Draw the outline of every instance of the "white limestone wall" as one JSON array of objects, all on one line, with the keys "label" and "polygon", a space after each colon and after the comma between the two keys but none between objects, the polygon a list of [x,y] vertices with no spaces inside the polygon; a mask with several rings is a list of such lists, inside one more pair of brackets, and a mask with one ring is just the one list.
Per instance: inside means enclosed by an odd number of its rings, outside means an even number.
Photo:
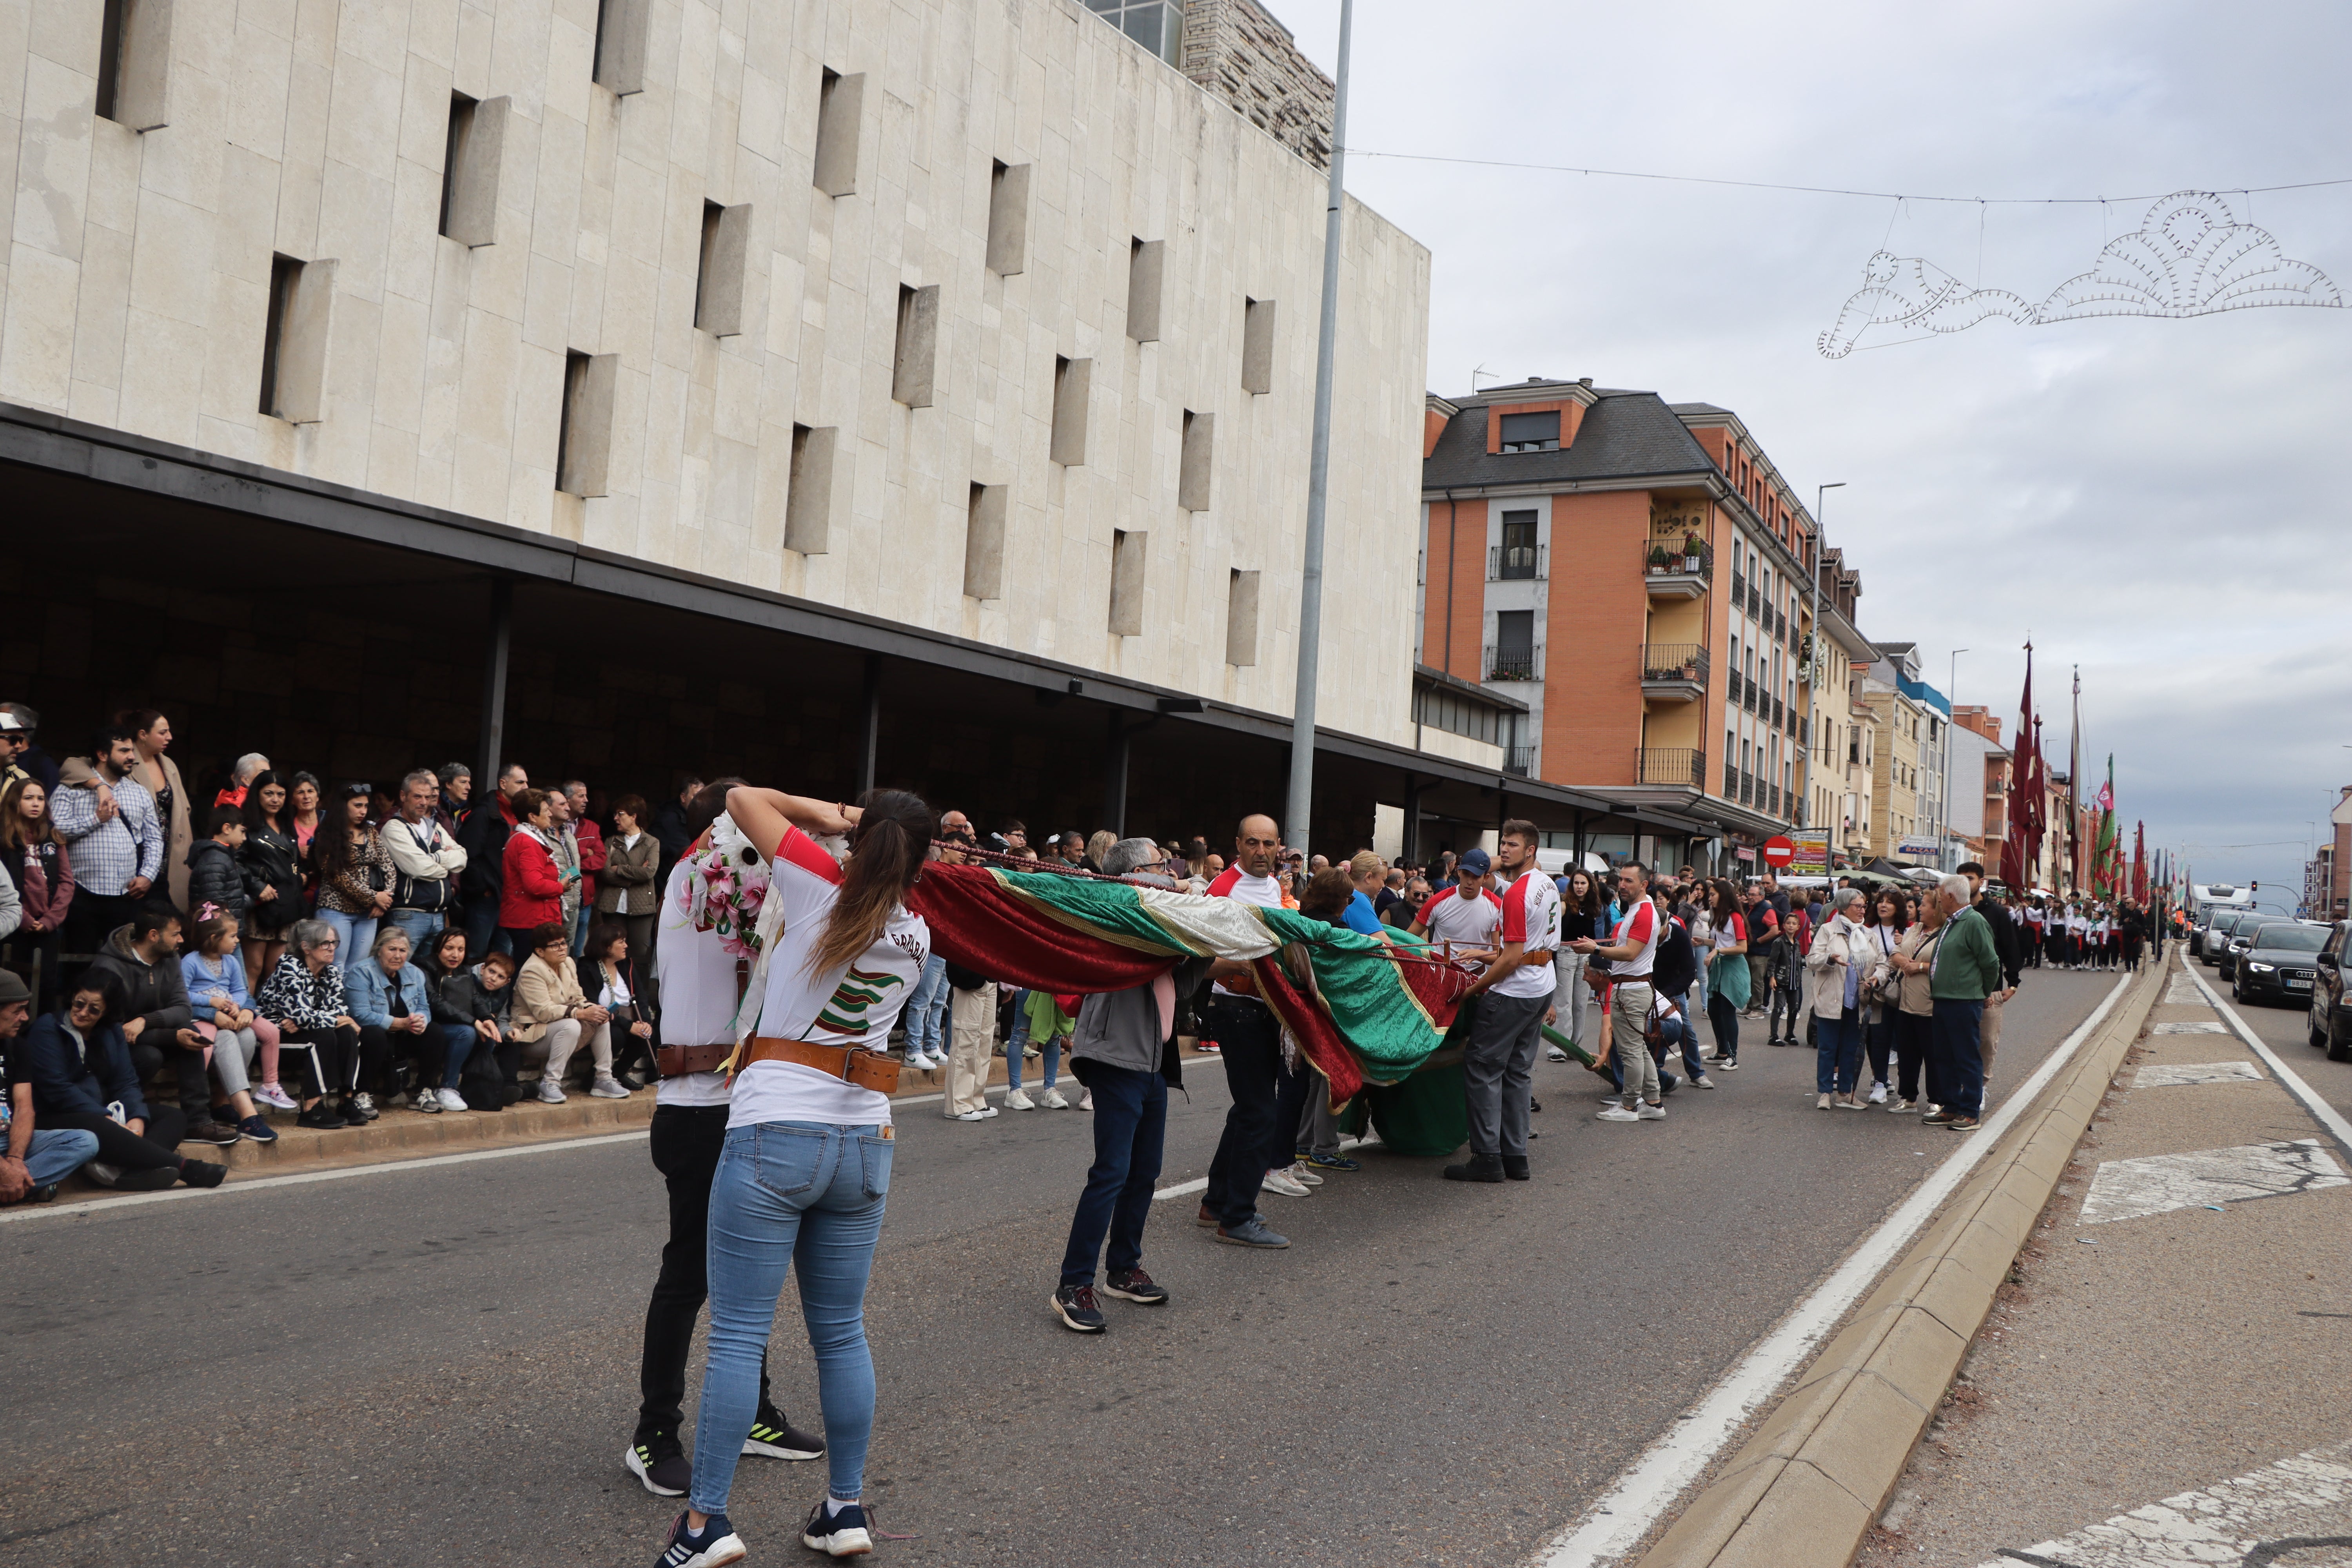
[{"label": "white limestone wall", "polygon": [[[1070,0],[654,0],[646,90],[622,98],[592,81],[596,0],[173,0],[167,124],[141,133],[93,116],[101,0],[0,0],[0,209],[9,240],[0,282],[0,399],[1279,713],[1290,710],[1323,217],[1322,175]],[[1428,253],[1364,206],[1349,205],[1320,722],[1390,741],[1409,740],[1411,639],[1396,633],[1412,600]],[[321,419],[296,426],[257,411],[271,255],[336,261]],[[495,243],[470,249],[436,233],[449,92],[510,100]],[[608,496],[583,500],[553,489],[565,352],[620,356]],[[721,340],[692,325],[704,200],[753,205],[744,331]],[[805,557],[782,546],[792,425],[842,430],[830,548]],[[856,193],[828,197],[811,184],[821,70],[866,75]],[[899,284],[942,289],[937,403],[911,410],[889,397]],[[1035,165],[1026,271],[1002,279],[983,267],[991,159]],[[982,603],[961,594],[969,485],[1010,484],[1004,596]],[[1095,360],[1088,462],[1065,468],[1046,458],[1055,355]],[[1132,238],[1168,242],[1166,318],[1160,341],[1137,344],[1124,329]],[[1142,634],[1108,635],[1112,533],[1150,536]],[[1175,506],[1181,414],[1217,415],[1213,510]],[[1244,296],[1278,301],[1273,391],[1253,397],[1240,383]],[[1232,569],[1262,571],[1258,661],[1226,665],[1225,585]]]}]

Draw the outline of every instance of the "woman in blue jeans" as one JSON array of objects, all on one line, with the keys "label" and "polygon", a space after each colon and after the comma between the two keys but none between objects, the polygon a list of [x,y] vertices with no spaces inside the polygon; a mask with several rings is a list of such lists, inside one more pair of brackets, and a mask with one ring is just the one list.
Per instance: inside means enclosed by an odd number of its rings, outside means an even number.
[{"label": "woman in blue jeans", "polygon": [[1864,896],[1859,889],[1844,889],[1835,894],[1833,915],[1817,927],[1804,964],[1811,974],[1811,1009],[1817,1026],[1817,1102],[1819,1109],[1866,1109],[1855,1089],[1863,1058],[1861,1009],[1881,961],[1866,929],[1858,921]]},{"label": "woman in blue jeans", "polygon": [[[863,1468],[873,1423],[876,1384],[863,1317],[864,1296],[885,1209],[895,1142],[886,1082],[896,1080],[887,1040],[930,958],[928,925],[902,901],[922,869],[937,817],[921,799],[903,791],[872,791],[854,808],[740,784],[728,793],[727,815],[755,846],[771,847],[769,900],[782,900],[781,910],[763,909],[761,929],[776,931],[759,963],[759,1021],[737,1052],[727,1130],[710,1194],[708,1246],[710,1326],[688,1507],[675,1521],[656,1568],[717,1568],[748,1554],[726,1515],[732,1477],[760,1396],[761,1367],[786,1273],[796,1271],[805,1325],[818,1374],[830,1487],[802,1529],[804,1546],[841,1558],[872,1551],[871,1523],[862,1505]],[[839,867],[808,834],[848,834],[851,852]]]}]

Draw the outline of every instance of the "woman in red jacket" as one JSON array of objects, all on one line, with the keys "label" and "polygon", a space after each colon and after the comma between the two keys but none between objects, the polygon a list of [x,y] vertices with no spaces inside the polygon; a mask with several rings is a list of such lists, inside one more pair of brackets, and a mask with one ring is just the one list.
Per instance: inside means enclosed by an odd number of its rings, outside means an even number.
[{"label": "woman in red jacket", "polygon": [[561,921],[565,879],[552,850],[553,835],[558,831],[550,794],[528,788],[512,800],[518,825],[504,847],[499,921],[506,951],[527,956],[534,948],[530,934],[536,926]]}]

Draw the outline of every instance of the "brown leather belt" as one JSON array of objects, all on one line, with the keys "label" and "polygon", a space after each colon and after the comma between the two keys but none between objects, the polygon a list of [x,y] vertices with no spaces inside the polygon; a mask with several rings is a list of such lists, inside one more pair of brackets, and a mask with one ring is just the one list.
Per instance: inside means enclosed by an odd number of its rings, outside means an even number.
[{"label": "brown leather belt", "polygon": [[[809,1067],[856,1086],[888,1095],[897,1089],[901,1066],[898,1059],[859,1047],[827,1046],[783,1038],[754,1036],[746,1042],[738,1062],[738,1071],[759,1061],[782,1061]],[[733,1049],[723,1044],[689,1047],[663,1047],[656,1054],[656,1068],[664,1079],[719,1069]]]},{"label": "brown leather belt", "polygon": [[656,1065],[659,1077],[668,1079],[715,1071],[727,1060],[733,1048],[729,1043],[710,1045],[662,1047],[656,1053]]}]

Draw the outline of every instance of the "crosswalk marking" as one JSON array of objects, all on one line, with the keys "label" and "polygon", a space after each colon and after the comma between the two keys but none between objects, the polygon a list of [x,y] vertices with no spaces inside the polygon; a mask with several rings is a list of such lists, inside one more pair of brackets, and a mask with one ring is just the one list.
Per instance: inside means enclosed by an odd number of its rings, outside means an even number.
[{"label": "crosswalk marking", "polygon": [[2139,1068],[2134,1079],[2134,1087],[2142,1088],[2178,1086],[2235,1081],[2263,1081],[2263,1077],[2252,1063],[2242,1060],[2197,1064],[2149,1064]]},{"label": "crosswalk marking", "polygon": [[2341,1548],[2352,1535],[2352,1444],[2342,1444],[2299,1455],[2202,1489],[2183,1492],[2067,1535],[2021,1549],[2004,1549],[1979,1568],[2016,1568],[2019,1563],[2061,1565],[2064,1568],[2212,1568],[2218,1564],[2342,1563]]},{"label": "crosswalk marking", "polygon": [[2080,1223],[2085,1226],[2146,1216],[2184,1208],[2249,1200],[2352,1184],[2340,1167],[2322,1149],[2317,1138],[2106,1162],[2100,1166],[2084,1203]]}]

